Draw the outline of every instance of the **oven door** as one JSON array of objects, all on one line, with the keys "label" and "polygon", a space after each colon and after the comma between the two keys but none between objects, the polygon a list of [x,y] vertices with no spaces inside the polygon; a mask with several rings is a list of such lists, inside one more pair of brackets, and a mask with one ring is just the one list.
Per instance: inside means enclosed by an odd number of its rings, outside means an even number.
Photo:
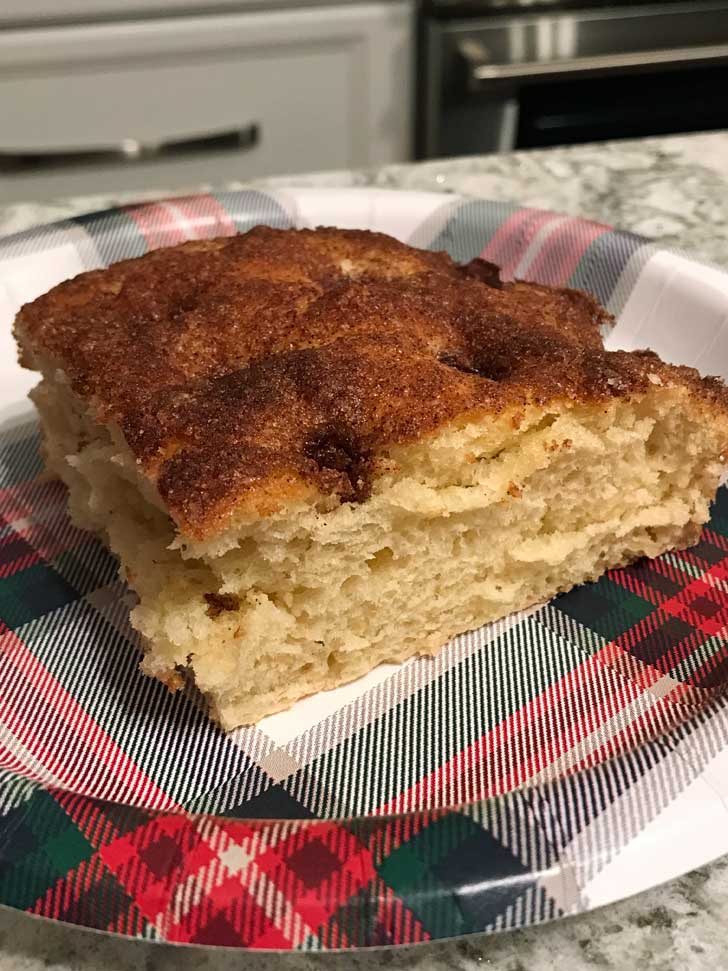
[{"label": "oven door", "polygon": [[722,128],[728,126],[728,0],[709,2],[671,3],[625,8],[583,10],[537,16],[497,16],[452,20],[429,20],[423,30],[418,147],[420,157],[433,157]]}]

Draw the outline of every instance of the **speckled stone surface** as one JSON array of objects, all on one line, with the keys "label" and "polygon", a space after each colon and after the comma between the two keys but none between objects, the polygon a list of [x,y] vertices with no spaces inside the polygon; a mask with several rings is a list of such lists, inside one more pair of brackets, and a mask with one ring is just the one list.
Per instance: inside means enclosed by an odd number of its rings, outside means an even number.
[{"label": "speckled stone surface", "polygon": [[[130,971],[141,968],[151,971],[333,971],[395,968],[413,971],[474,971],[483,967],[497,971],[658,971],[695,971],[728,968],[728,857],[638,896],[595,912],[526,931],[408,948],[335,955],[268,955],[182,948],[122,940],[43,921],[0,908],[0,971],[38,971],[49,968],[65,971]],[[728,265],[728,133],[646,140],[389,167],[373,172],[337,172],[262,181],[257,185],[365,185],[457,192],[563,211],[588,217],[686,248],[707,259]],[[142,197],[138,194],[64,200],[53,205],[17,204],[0,210],[0,234]]]},{"label": "speckled stone surface", "polygon": [[[445,160],[421,164],[388,166],[372,172],[335,172],[261,180],[256,185],[374,185],[385,187],[457,192],[492,199],[509,200],[586,217],[661,240],[668,245],[692,249],[699,256],[728,265],[728,132],[695,135],[608,143],[538,151]],[[21,203],[0,209],[0,235],[36,224],[145,197],[138,193],[78,198],[52,204]],[[201,186],[185,186],[178,191],[200,190]],[[227,188],[241,188],[241,183],[228,183]]]}]

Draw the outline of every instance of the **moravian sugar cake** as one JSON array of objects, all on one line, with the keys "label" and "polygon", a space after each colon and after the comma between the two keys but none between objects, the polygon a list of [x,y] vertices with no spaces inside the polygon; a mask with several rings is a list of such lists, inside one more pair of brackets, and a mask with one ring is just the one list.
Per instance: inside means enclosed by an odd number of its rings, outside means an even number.
[{"label": "moravian sugar cake", "polygon": [[329,229],[295,231],[259,228],[232,238],[190,242],[80,275],[21,309],[15,327],[23,364],[42,373],[33,395],[42,422],[47,466],[68,485],[74,521],[101,535],[120,560],[122,573],[140,600],[131,617],[145,644],[144,670],[175,689],[191,676],[224,728],[250,723],[307,695],[356,678],[380,663],[435,652],[452,636],[550,597],[613,567],[696,542],[719,480],[728,433],[728,396],[721,382],[661,362],[653,352],[605,352],[599,332],[608,315],[585,293],[519,282],[501,283],[496,268],[479,260],[461,268],[445,254],[419,251],[380,234]]}]

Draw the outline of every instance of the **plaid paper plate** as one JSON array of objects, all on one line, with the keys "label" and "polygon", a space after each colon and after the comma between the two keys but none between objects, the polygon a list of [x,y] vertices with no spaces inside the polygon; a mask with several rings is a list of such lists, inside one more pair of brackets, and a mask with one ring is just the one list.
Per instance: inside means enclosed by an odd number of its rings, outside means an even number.
[{"label": "plaid paper plate", "polygon": [[117,579],[115,563],[95,538],[74,528],[66,518],[64,489],[42,473],[36,423],[23,395],[34,379],[15,365],[9,325],[18,306],[75,273],[179,241],[243,231],[257,223],[284,226],[337,225],[381,229],[415,245],[447,250],[459,261],[481,255],[520,277],[589,289],[618,316],[609,347],[654,347],[664,358],[728,376],[728,275],[603,225],[502,203],[380,190],[282,190],[197,196],[102,212],[0,239],[0,817],[0,903],[67,922],[146,939],[260,949],[329,949],[401,944],[529,925],[591,908],[646,888],[728,851],[728,494],[721,489],[698,546],[614,572],[543,606],[454,639],[437,657],[380,668],[357,683],[299,702],[293,709],[226,735],[206,719],[192,693],[173,695],[138,672],[139,646],[127,620],[131,595]]}]

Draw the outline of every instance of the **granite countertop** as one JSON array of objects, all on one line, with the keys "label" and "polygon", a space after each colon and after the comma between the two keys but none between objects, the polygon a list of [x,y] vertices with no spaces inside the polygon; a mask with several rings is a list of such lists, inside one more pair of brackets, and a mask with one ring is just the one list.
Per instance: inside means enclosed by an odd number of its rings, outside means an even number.
[{"label": "granite countertop", "polygon": [[[688,971],[724,967],[728,940],[728,857],[636,897],[591,913],[526,931],[407,948],[338,955],[272,955],[192,949],[122,940],[47,922],[0,908],[0,971],[37,971],[41,969],[130,971],[142,967],[151,971],[228,971],[243,967],[252,971],[359,971],[389,967],[425,971],[492,969],[496,971],[534,971],[608,969],[615,971]],[[387,167],[371,172],[337,172],[257,181],[257,186],[296,185],[342,186],[361,185],[457,192],[577,214],[655,238],[668,245],[690,249],[703,258],[728,265],[728,132],[611,143]],[[0,234],[142,197],[138,194],[80,198],[42,205],[29,203],[0,208]]]},{"label": "granite countertop", "polygon": [[[390,165],[373,171],[333,172],[258,180],[253,185],[373,186],[464,193],[484,198],[516,201],[523,205],[547,208],[593,219],[660,240],[667,245],[689,248],[705,258],[728,265],[728,133],[713,133],[577,146],[566,148],[444,160],[412,165]],[[77,198],[55,203],[19,203],[0,208],[0,234],[5,234],[37,224],[146,197],[140,192]],[[183,193],[210,186],[185,186],[176,191]],[[231,182],[225,188],[240,188],[244,184]],[[159,190],[146,196],[159,198]]]}]

